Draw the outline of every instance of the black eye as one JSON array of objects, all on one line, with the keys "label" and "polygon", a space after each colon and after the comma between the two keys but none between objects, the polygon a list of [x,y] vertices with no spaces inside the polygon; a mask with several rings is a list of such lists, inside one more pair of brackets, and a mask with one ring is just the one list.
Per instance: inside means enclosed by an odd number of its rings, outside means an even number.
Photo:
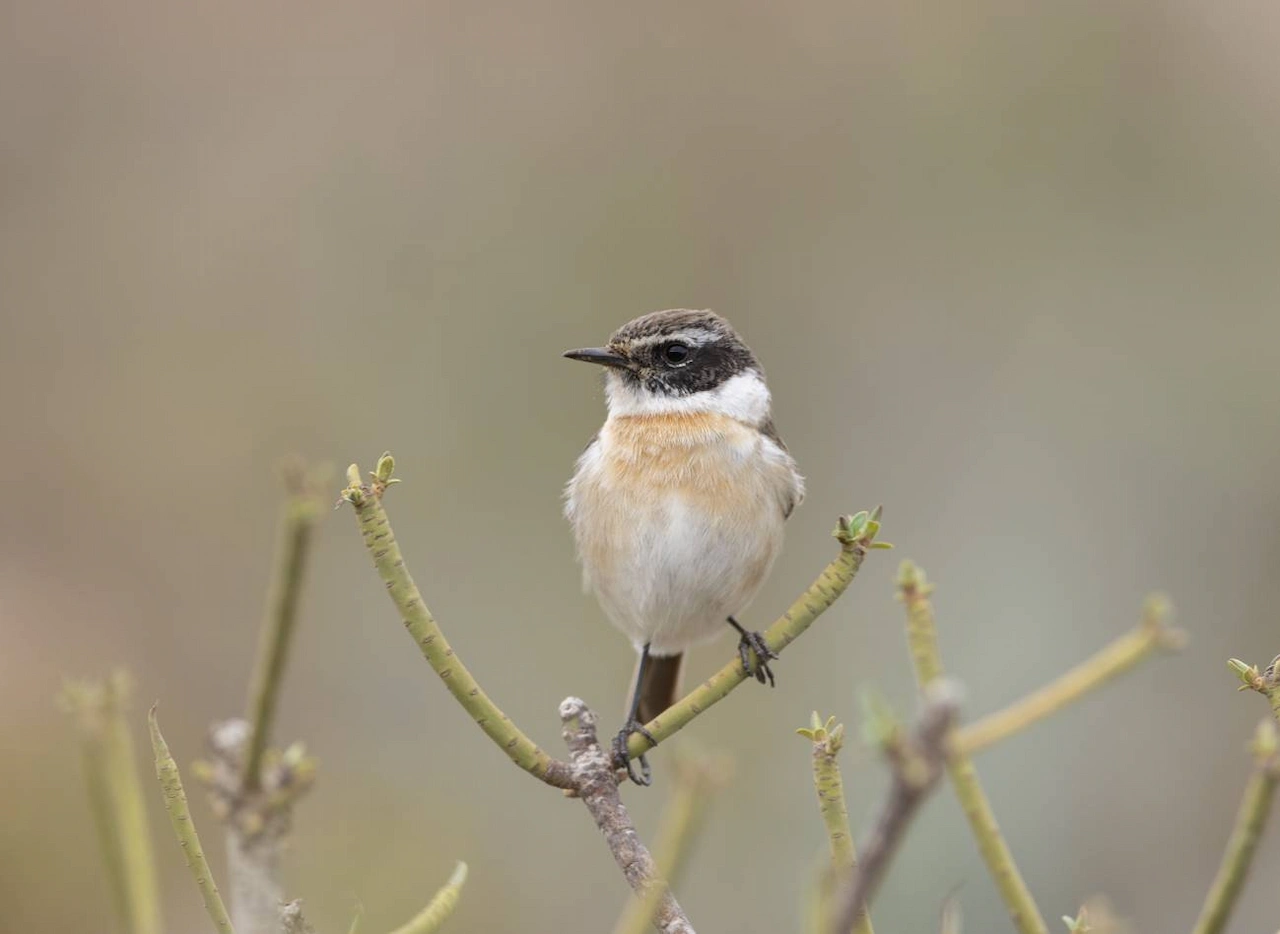
[{"label": "black eye", "polygon": [[664,361],[669,364],[674,366],[678,366],[688,362],[691,355],[691,349],[687,345],[677,342],[672,342],[662,346],[660,350],[661,355]]}]

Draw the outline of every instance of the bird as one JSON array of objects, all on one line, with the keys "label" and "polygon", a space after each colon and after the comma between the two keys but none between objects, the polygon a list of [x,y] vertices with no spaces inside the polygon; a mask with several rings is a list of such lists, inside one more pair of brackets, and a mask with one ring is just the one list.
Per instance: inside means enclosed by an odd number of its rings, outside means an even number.
[{"label": "bird", "polygon": [[579,456],[564,493],[565,513],[573,532],[586,590],[594,593],[608,620],[631,640],[638,654],[625,720],[612,745],[613,763],[638,785],[650,785],[652,772],[643,754],[638,776],[626,749],[630,735],[638,733],[657,745],[643,725],[676,701],[684,652],[731,628],[739,634],[738,652],[745,673],[773,687],[774,677],[769,662],[776,657],[759,633],[747,630],[737,620],[765,580],[781,548],[785,523],[804,496],[804,478],[774,425],[769,387],[758,359],[726,319],[709,310],[671,309],[646,314],[618,327],[604,346],[565,351],[563,357],[603,366],[607,414],[603,425]]}]

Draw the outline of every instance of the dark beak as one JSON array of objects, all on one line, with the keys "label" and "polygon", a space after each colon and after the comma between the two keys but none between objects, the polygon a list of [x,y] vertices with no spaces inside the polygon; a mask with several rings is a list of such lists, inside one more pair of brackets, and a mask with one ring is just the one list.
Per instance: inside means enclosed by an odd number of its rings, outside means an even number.
[{"label": "dark beak", "polygon": [[583,348],[585,349],[570,350],[563,353],[564,357],[575,360],[593,363],[606,366],[626,368],[630,366],[630,362],[627,358],[605,348]]}]

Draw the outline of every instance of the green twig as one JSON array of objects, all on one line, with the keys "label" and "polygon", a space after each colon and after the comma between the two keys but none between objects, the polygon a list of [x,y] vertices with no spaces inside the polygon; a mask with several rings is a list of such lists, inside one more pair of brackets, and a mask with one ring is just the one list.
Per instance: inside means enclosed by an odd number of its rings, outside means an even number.
[{"label": "green twig", "polygon": [[662,897],[670,888],[678,885],[694,838],[701,826],[709,798],[727,782],[731,763],[724,757],[683,753],[676,758],[674,765],[674,783],[660,819],[652,850],[659,877],[663,881],[647,890],[643,898],[632,895],[614,928],[614,934],[640,934],[651,927],[654,914]]},{"label": "green twig", "polygon": [[[841,545],[840,553],[788,610],[762,634],[768,648],[778,655],[797,638],[844,593],[858,572],[868,551],[892,546],[875,540],[880,528],[880,509],[840,518],[833,535]],[[654,744],[663,742],[724,697],[750,677],[736,654],[735,658],[680,700],[644,726]],[[628,752],[633,759],[653,746],[644,735],[638,732],[629,737]]]},{"label": "green twig", "polygon": [[1156,594],[1146,600],[1141,621],[1135,629],[1121,636],[1088,659],[1038,690],[1005,708],[957,730],[954,741],[960,750],[970,755],[997,743],[1054,713],[1115,677],[1131,669],[1158,650],[1172,651],[1182,647],[1187,639],[1185,633],[1167,626],[1168,601]]},{"label": "green twig", "polygon": [[363,538],[389,594],[399,610],[404,624],[425,658],[453,696],[497,746],[519,767],[556,787],[570,788],[572,779],[568,767],[543,751],[504,714],[482,689],[472,674],[455,654],[425,603],[407,568],[382,504],[382,496],[388,486],[397,481],[392,476],[395,462],[389,453],[379,459],[370,484],[363,484],[358,466],[352,465],[347,471],[348,486],[342,491],[341,500],[351,504],[358,519]]},{"label": "green twig", "polygon": [[407,923],[395,930],[392,934],[431,934],[439,930],[455,909],[468,873],[468,868],[465,862],[459,861],[453,873],[446,884],[438,890],[426,907]]},{"label": "green twig", "polygon": [[[841,773],[836,757],[843,744],[844,726],[831,717],[824,722],[815,711],[812,715],[810,727],[796,732],[812,741],[812,760],[814,783],[820,812],[827,835],[830,852],[830,862],[826,871],[833,880],[850,878],[857,863],[856,851],[850,829]],[[863,910],[858,913],[854,928],[855,934],[874,934],[868,912]],[[828,930],[830,906],[818,908],[820,930]]]},{"label": "green twig", "polygon": [[156,708],[153,704],[148,717],[151,740],[155,757],[156,773],[162,788],[166,810],[189,867],[202,896],[206,910],[220,933],[232,934],[233,928],[228,914],[210,870],[191,816],[178,768],[160,731],[156,715]]},{"label": "green twig", "polygon": [[[1002,835],[969,755],[953,743],[949,751],[947,766],[951,781],[967,818],[983,859],[1016,928],[1023,934],[1047,934],[1047,927]],[[923,690],[944,674],[937,642],[933,608],[929,595],[932,590],[922,571],[910,562],[902,562],[898,580],[899,593],[907,614],[907,635],[918,683]]]},{"label": "green twig", "polygon": [[246,791],[255,791],[261,787],[262,758],[268,744],[289,648],[296,623],[300,596],[315,524],[320,513],[319,483],[327,481],[327,470],[309,478],[301,466],[293,465],[286,469],[285,477],[288,496],[281,513],[279,537],[249,697],[250,732],[242,779]]},{"label": "green twig", "polygon": [[1271,719],[1259,723],[1253,744],[1255,764],[1240,805],[1233,830],[1217,874],[1203,906],[1192,934],[1218,934],[1225,929],[1232,911],[1245,882],[1280,779],[1280,757],[1277,753],[1277,727]]},{"label": "green twig", "polygon": [[100,683],[67,683],[60,697],[61,703],[74,716],[80,731],[84,773],[106,873],[123,928],[129,934],[160,934],[162,927],[156,870],[141,783],[135,760],[133,742],[124,717],[132,687],[128,674],[119,670]]}]

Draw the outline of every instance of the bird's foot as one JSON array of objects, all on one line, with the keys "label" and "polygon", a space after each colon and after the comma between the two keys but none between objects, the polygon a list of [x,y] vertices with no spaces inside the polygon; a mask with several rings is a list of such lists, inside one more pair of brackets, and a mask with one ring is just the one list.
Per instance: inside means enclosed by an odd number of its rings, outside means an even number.
[{"label": "bird's foot", "polygon": [[[778,658],[777,654],[770,649],[759,632],[742,630],[739,626],[740,636],[738,647],[739,654],[745,673],[749,676],[753,676],[761,684],[767,683],[772,688],[776,681],[769,665],[770,660]],[[756,654],[756,665],[751,664],[751,652]]]},{"label": "bird's foot", "polygon": [[[645,755],[641,754],[633,761],[628,753],[628,741],[631,734],[636,733],[641,735],[649,742],[651,747],[656,747],[657,742],[641,722],[631,719],[619,732],[613,740],[612,749],[613,764],[616,769],[625,769],[628,777],[634,784],[648,787],[651,783],[651,771]],[[633,766],[634,761],[638,761],[642,769],[638,777]]]}]

